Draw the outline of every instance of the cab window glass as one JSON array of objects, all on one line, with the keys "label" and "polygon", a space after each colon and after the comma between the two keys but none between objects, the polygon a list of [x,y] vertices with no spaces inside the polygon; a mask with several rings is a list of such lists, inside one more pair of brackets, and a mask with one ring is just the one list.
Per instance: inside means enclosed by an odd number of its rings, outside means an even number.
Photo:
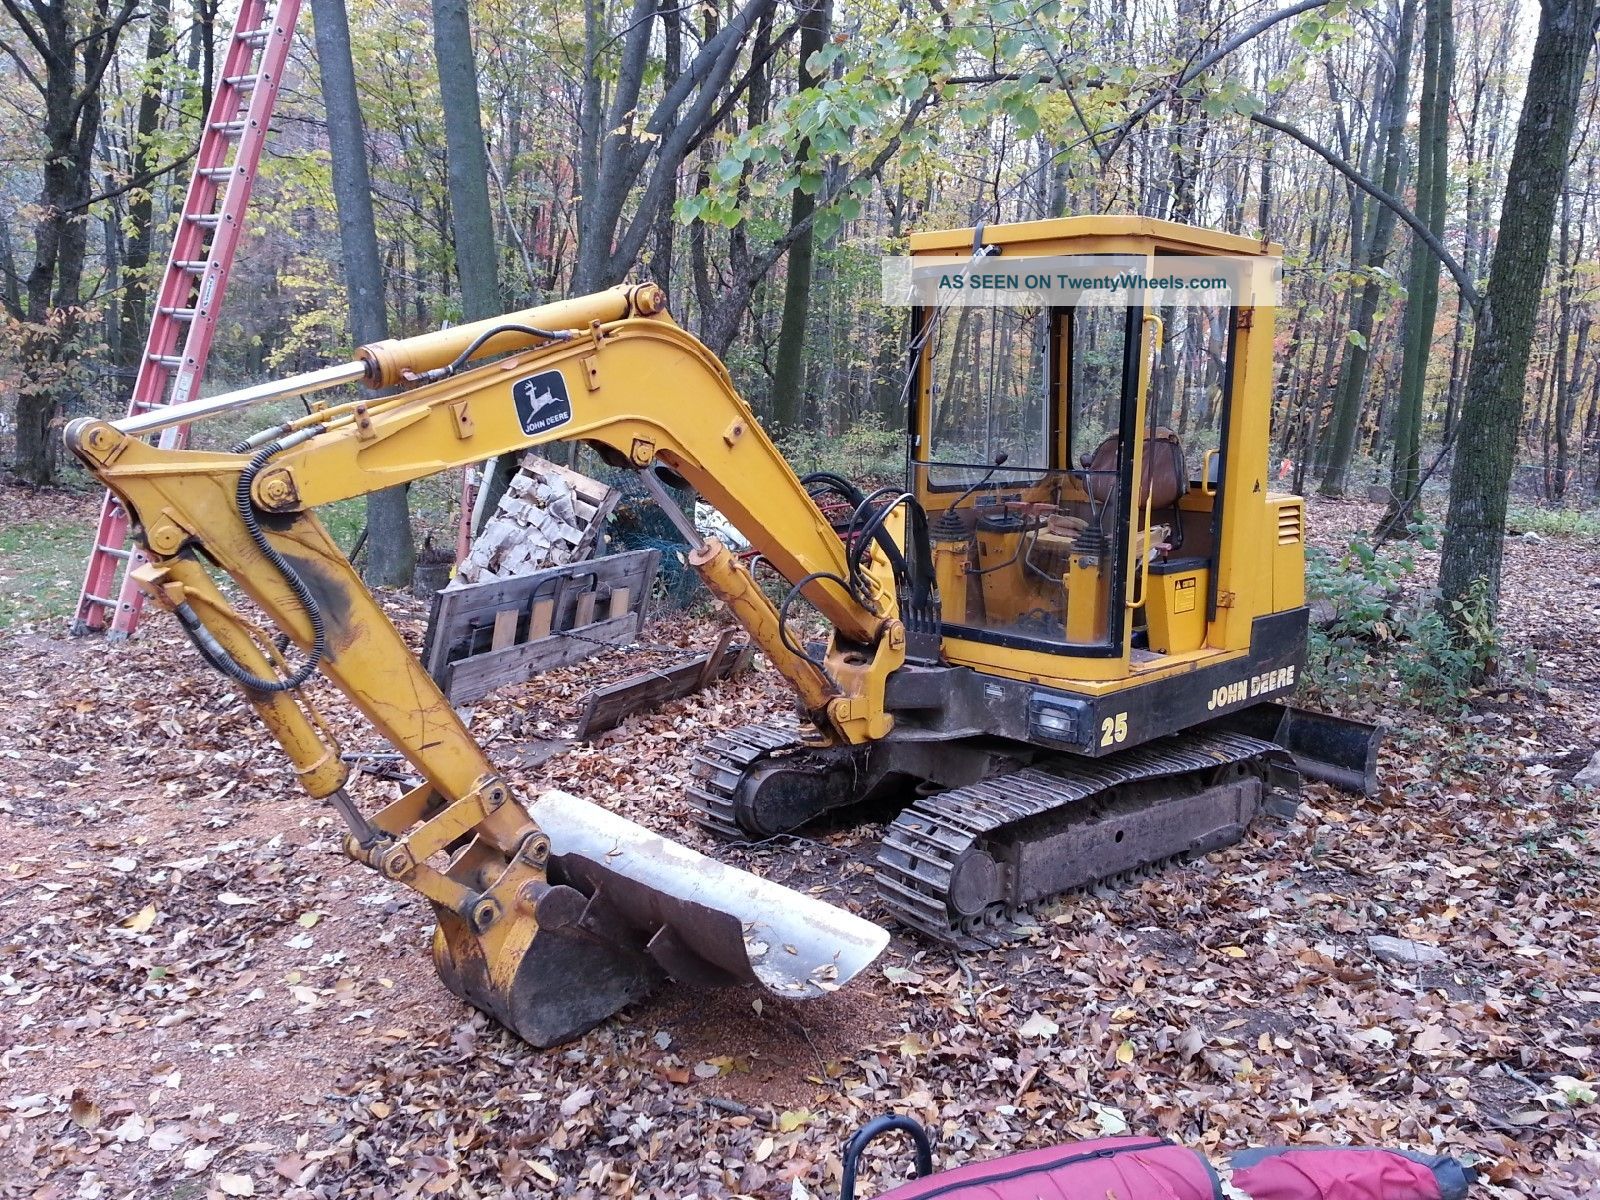
[{"label": "cab window glass", "polygon": [[1233,314],[1231,307],[1219,305],[1167,306],[1158,311],[1163,320],[1165,337],[1162,350],[1153,356],[1148,412],[1151,427],[1167,427],[1175,432],[1185,447],[1191,470],[1197,473],[1205,452],[1219,449],[1228,380],[1229,330]]},{"label": "cab window glass", "polygon": [[1070,457],[1075,466],[1088,468],[1096,450],[1118,431],[1121,413],[1130,311],[1121,307],[1085,305],[1070,310],[1069,374],[1070,420]]},{"label": "cab window glass", "polygon": [[1050,346],[1048,310],[1036,307],[981,308],[964,307],[947,310],[935,317],[928,350],[930,419],[926,460],[949,466],[932,474],[935,486],[964,485],[976,476],[962,467],[987,466],[1003,451],[1009,469],[1049,468],[1048,359]]}]

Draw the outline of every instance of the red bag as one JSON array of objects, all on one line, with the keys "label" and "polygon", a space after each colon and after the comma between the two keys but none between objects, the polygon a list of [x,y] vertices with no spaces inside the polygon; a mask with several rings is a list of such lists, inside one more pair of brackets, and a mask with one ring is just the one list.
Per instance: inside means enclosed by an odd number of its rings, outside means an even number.
[{"label": "red bag", "polygon": [[1330,1147],[1277,1147],[1244,1150],[1231,1156],[1232,1185],[1255,1200],[1465,1200],[1474,1173],[1451,1158],[1390,1149]]},{"label": "red bag", "polygon": [[[919,1178],[882,1194],[883,1200],[1224,1200],[1223,1186],[1209,1162],[1198,1153],[1160,1138],[1125,1136],[1059,1145],[932,1174],[932,1145],[926,1129],[910,1117],[895,1115],[874,1118],[850,1139],[843,1154],[842,1200],[855,1200],[856,1173],[863,1150],[877,1137],[892,1130],[909,1135],[915,1148]],[[1335,1147],[1278,1147],[1243,1150],[1231,1156],[1228,1196],[1246,1196],[1253,1200],[1466,1200],[1475,1172],[1451,1158],[1401,1150]]]},{"label": "red bag", "polygon": [[1193,1151],[1161,1139],[1142,1137],[1113,1137],[1063,1145],[967,1165],[907,1183],[881,1195],[883,1200],[1100,1200],[1110,1194],[1122,1200],[1222,1200],[1211,1165]]}]

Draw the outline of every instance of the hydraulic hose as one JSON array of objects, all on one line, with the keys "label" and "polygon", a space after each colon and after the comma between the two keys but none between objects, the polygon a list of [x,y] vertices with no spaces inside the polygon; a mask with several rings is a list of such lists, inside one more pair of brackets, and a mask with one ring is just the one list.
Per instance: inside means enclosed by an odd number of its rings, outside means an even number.
[{"label": "hydraulic hose", "polygon": [[324,432],[321,425],[308,428],[290,438],[275,440],[255,453],[239,478],[235,494],[236,508],[252,541],[265,559],[281,574],[305,612],[312,629],[313,645],[305,660],[287,678],[274,680],[260,678],[247,671],[229,656],[225,658],[224,672],[247,688],[262,692],[285,692],[298,689],[315,673],[327,651],[326,630],[320,607],[306,584],[290,562],[269,542],[256,517],[251,493],[254,480],[266,463],[294,442],[305,440]]},{"label": "hydraulic hose", "polygon": [[326,627],[320,607],[309,588],[290,562],[268,541],[256,518],[251,492],[254,479],[269,460],[291,446],[323,432],[323,426],[312,426],[286,438],[275,440],[255,453],[239,478],[235,494],[236,509],[251,539],[264,558],[281,574],[302,607],[312,628],[313,645],[305,660],[287,677],[275,680],[258,676],[243,666],[207,629],[191,605],[185,602],[177,606],[176,615],[198,652],[211,666],[247,689],[260,693],[281,693],[297,690],[315,673],[327,651]]},{"label": "hydraulic hose", "polygon": [[802,646],[796,645],[790,637],[787,622],[788,609],[806,586],[815,581],[824,580],[837,584],[848,594],[854,594],[848,582],[836,574],[825,571],[815,571],[804,576],[792,586],[778,607],[778,629],[780,640],[786,649],[815,666],[826,675],[826,668],[823,662],[811,657]]},{"label": "hydraulic hose", "polygon": [[569,331],[554,331],[518,323],[505,323],[486,330],[475,338],[443,371],[444,376],[453,375],[472,359],[486,342],[505,333],[518,333],[551,341],[570,341],[574,335]]}]

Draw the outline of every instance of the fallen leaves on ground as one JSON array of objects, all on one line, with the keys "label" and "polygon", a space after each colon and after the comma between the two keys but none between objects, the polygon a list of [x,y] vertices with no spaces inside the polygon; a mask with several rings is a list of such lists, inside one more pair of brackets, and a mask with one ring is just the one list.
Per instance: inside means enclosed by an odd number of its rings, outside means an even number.
[{"label": "fallen leaves on ground", "polygon": [[[1266,1142],[1389,1144],[1464,1155],[1482,1168],[1487,1196],[1578,1197],[1599,1175],[1600,978],[1594,800],[1567,785],[1600,740],[1600,553],[1580,543],[1510,543],[1507,600],[1511,644],[1537,650],[1545,686],[1484,695],[1460,721],[1390,710],[1381,795],[1364,801],[1313,785],[1293,822],[1259,825],[1242,845],[1122,888],[1066,898],[1039,912],[1023,936],[988,953],[954,955],[899,930],[881,962],[854,983],[811,1003],[672,988],[560,1050],[533,1051],[443,991],[428,962],[429,913],[420,898],[346,861],[331,813],[298,793],[289,767],[244,704],[157,618],[124,647],[31,631],[7,639],[8,687],[0,702],[0,922],[6,954],[0,965],[0,1197],[225,1196],[350,1197],[836,1195],[841,1144],[869,1116],[904,1111],[933,1128],[942,1165],[1122,1130],[1169,1135],[1213,1152]],[[770,718],[792,707],[778,679],[762,671],[630,721],[589,745],[569,742],[589,689],[641,668],[641,653],[609,652],[486,699],[472,719],[492,758],[526,790],[559,785],[708,851],[681,798],[692,752],[710,730]],[[869,871],[880,825],[714,850],[718,856],[883,921]],[[716,623],[675,617],[650,626],[653,662],[708,644]],[[381,749],[335,694],[315,693],[348,750]],[[867,1155],[869,1186],[881,1189],[908,1174],[909,1155],[886,1142]],[[1321,537],[1372,524],[1370,506],[1316,504]],[[415,646],[423,613],[408,597],[384,598]],[[393,797],[398,784],[362,777],[355,786],[367,805]]]}]

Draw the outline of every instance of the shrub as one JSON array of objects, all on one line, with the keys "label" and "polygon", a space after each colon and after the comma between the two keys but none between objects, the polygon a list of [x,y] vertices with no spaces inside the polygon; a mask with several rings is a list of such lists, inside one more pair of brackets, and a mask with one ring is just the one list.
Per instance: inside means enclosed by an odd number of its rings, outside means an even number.
[{"label": "shrub", "polygon": [[1509,534],[1535,533],[1543,537],[1570,537],[1592,539],[1600,536],[1600,513],[1590,510],[1552,508],[1523,504],[1514,504],[1507,513],[1506,526]]},{"label": "shrub", "polygon": [[905,479],[905,434],[900,428],[890,428],[881,415],[869,413],[860,416],[842,436],[811,429],[792,430],[779,436],[780,448],[797,474],[802,475],[816,471],[828,471],[853,481],[865,491]]},{"label": "shrub", "polygon": [[1308,641],[1307,689],[1312,697],[1337,708],[1393,700],[1436,712],[1459,711],[1477,687],[1500,671],[1503,657],[1498,631],[1490,620],[1486,589],[1480,588],[1466,600],[1452,603],[1448,620],[1433,592],[1404,586],[1415,581],[1417,566],[1411,546],[1436,547],[1437,531],[1429,526],[1413,526],[1412,541],[1378,547],[1364,539],[1352,540],[1342,555],[1310,546],[1307,557],[1307,592],[1313,615]]}]

